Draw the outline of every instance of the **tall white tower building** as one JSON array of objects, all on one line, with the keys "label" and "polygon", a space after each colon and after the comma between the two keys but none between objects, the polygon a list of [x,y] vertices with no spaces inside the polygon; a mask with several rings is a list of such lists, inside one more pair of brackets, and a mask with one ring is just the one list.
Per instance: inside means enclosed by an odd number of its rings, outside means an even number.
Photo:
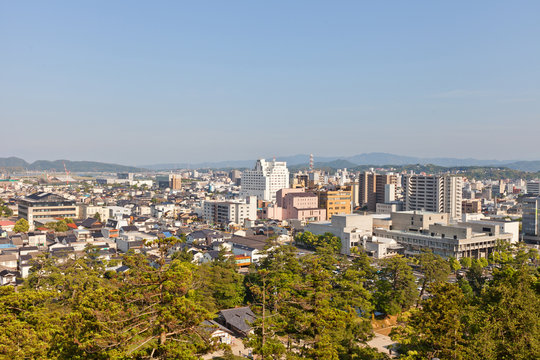
[{"label": "tall white tower building", "polygon": [[462,207],[462,192],[463,182],[461,177],[451,176],[415,175],[407,175],[405,178],[405,210],[424,210],[429,212],[448,213],[450,218],[456,220],[461,219]]},{"label": "tall white tower building", "polygon": [[281,189],[289,187],[289,172],[286,165],[286,162],[276,162],[274,159],[272,162],[268,162],[264,159],[258,159],[253,170],[247,170],[243,172],[241,180],[241,196],[256,196],[258,200],[271,201],[276,201],[276,192]]}]

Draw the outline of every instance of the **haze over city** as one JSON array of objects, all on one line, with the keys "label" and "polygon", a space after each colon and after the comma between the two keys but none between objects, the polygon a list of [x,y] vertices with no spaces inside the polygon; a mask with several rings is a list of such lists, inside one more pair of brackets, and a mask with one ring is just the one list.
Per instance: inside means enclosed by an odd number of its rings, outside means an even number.
[{"label": "haze over city", "polygon": [[162,163],[191,163],[315,153],[319,156],[344,156],[377,151],[410,156],[539,160],[538,135],[540,128],[540,42],[539,1],[469,1],[435,2],[285,1],[267,3],[246,1],[177,2],[95,1],[90,2],[46,1],[5,2],[0,3],[0,32],[2,47],[0,61],[0,120],[4,129],[0,156],[18,156],[30,161],[41,159],[90,160],[135,165]]}]

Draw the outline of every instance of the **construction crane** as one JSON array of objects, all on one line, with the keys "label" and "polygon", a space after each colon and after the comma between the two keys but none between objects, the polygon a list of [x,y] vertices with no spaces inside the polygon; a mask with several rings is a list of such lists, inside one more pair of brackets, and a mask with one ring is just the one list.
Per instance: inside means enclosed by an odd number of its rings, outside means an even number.
[{"label": "construction crane", "polygon": [[66,175],[66,185],[69,185],[69,175],[70,173],[67,169],[65,162],[63,160],[63,164]]}]

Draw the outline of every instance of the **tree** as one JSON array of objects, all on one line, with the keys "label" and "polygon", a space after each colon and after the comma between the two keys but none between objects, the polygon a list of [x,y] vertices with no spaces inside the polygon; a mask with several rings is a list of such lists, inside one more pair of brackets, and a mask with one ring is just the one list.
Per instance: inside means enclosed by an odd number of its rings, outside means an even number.
[{"label": "tree", "polygon": [[244,285],[244,276],[238,273],[234,257],[230,257],[226,256],[224,251],[221,251],[217,259],[209,263],[199,265],[194,273],[194,281],[197,295],[201,302],[205,304],[205,307],[211,311],[216,311],[222,309],[232,308],[244,304],[244,300],[246,293]]},{"label": "tree", "polygon": [[426,287],[435,282],[441,282],[447,280],[448,276],[450,272],[450,265],[443,258],[438,255],[434,254],[430,251],[425,251],[418,255],[417,258],[420,271],[423,275],[423,278],[421,280],[421,288],[418,299],[417,306],[426,289]]},{"label": "tree", "polygon": [[414,276],[411,268],[407,263],[406,259],[399,256],[384,259],[381,263],[382,267],[377,276],[376,290],[374,294],[374,299],[375,305],[378,310],[388,314],[395,314],[401,311],[409,309],[413,304],[418,295]]},{"label": "tree", "polygon": [[315,250],[320,247],[328,246],[333,249],[334,252],[340,252],[341,248],[341,239],[328,232],[322,235],[315,235],[310,232],[306,231],[295,237],[296,243],[300,244],[310,249]]},{"label": "tree", "polygon": [[448,260],[449,265],[453,273],[455,273],[462,268],[462,267],[459,261],[455,258],[454,257],[450,257]]},{"label": "tree", "polygon": [[65,232],[69,230],[69,226],[68,228],[67,223],[64,219],[62,219],[55,222],[50,222],[45,225],[45,227],[46,227],[57,232]]},{"label": "tree", "polygon": [[466,313],[465,297],[457,285],[439,282],[432,286],[432,297],[423,303],[422,308],[413,312],[406,326],[399,328],[392,333],[392,338],[400,342],[401,346],[400,351],[406,359],[430,359],[434,358],[449,359],[465,359],[464,352],[467,343],[463,337],[463,331],[465,327],[463,319]]},{"label": "tree", "polygon": [[93,218],[97,220],[99,222],[101,222],[102,221],[100,213],[96,212]]},{"label": "tree", "polygon": [[540,315],[538,311],[540,304],[540,298],[537,287],[537,278],[529,273],[525,267],[517,269],[508,266],[503,269],[495,272],[493,281],[486,285],[478,299],[478,303],[475,311],[471,318],[470,334],[471,344],[470,348],[475,357],[489,360],[502,359],[540,359]]},{"label": "tree", "polygon": [[459,261],[463,268],[469,268],[472,264],[472,259],[468,257],[462,257]]},{"label": "tree", "polygon": [[28,232],[29,228],[29,224],[27,220],[23,218],[20,218],[15,224],[14,228],[14,232],[20,233],[23,232]]}]

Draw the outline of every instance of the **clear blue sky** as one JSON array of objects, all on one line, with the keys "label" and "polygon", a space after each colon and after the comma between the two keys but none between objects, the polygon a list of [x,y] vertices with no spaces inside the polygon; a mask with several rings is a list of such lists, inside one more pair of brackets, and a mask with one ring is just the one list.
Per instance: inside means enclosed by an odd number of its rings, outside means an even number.
[{"label": "clear blue sky", "polygon": [[1,135],[0,156],[19,156],[28,160],[49,159],[93,160],[137,165],[153,163],[248,159],[264,156],[312,153],[321,156],[348,155],[377,151],[418,156],[476,157],[486,159],[540,159],[540,1],[313,1],[49,1],[6,1],[0,1],[0,115]]}]

